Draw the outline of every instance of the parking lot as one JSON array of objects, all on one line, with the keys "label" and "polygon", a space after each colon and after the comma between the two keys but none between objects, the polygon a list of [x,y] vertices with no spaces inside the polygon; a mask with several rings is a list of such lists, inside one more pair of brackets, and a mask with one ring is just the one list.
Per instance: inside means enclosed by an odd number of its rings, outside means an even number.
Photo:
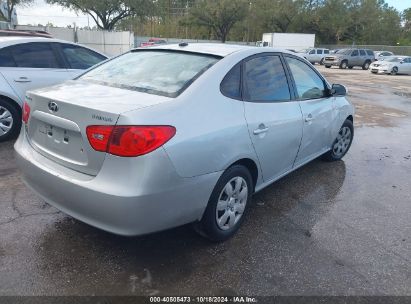
[{"label": "parking lot", "polygon": [[369,71],[330,69],[316,66],[332,82],[348,86],[350,98],[356,107],[356,132],[353,146],[343,161],[331,163],[316,160],[277,182],[254,196],[254,203],[239,233],[227,242],[219,244],[211,243],[195,234],[189,226],[142,237],[129,238],[116,236],[91,227],[67,216],[42,201],[21,182],[13,153],[13,142],[0,143],[0,295],[256,295],[411,295],[411,76],[372,75]]}]

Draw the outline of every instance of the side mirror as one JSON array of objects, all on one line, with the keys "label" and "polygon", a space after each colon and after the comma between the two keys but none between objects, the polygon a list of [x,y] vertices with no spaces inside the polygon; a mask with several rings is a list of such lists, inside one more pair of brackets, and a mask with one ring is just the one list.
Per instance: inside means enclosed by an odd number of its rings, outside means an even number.
[{"label": "side mirror", "polygon": [[331,90],[331,94],[334,96],[346,96],[347,94],[347,90],[345,86],[343,85],[337,84],[333,84]]}]

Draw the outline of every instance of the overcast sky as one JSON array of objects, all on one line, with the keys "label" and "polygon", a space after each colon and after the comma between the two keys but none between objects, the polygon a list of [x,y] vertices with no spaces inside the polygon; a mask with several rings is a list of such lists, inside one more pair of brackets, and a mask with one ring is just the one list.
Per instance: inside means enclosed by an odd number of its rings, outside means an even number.
[{"label": "overcast sky", "polygon": [[[49,22],[56,26],[66,26],[75,22],[77,26],[83,27],[89,24],[92,28],[95,24],[92,18],[87,15],[81,14],[77,14],[73,11],[66,9],[64,9],[60,6],[46,4],[44,0],[35,0],[33,5],[25,7],[17,7],[18,22],[23,25],[28,24],[32,24],[34,25],[41,24],[45,25]],[[411,0],[386,0],[387,3],[401,11],[411,7]]]}]

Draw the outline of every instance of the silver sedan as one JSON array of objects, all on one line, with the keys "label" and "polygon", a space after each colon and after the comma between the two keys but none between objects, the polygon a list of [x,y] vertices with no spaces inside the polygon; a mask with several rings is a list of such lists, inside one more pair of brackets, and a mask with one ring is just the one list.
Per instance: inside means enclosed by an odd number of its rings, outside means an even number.
[{"label": "silver sedan", "polygon": [[23,125],[21,134],[15,145],[19,165],[27,185],[46,201],[68,214],[93,226],[121,235],[138,235],[150,233],[193,222],[198,232],[212,240],[221,241],[230,237],[238,230],[250,205],[252,194],[261,190],[287,174],[320,156],[329,161],[339,161],[349,150],[354,135],[353,122],[354,108],[346,98],[346,88],[341,85],[330,85],[320,73],[305,60],[289,52],[275,49],[213,44],[185,44],[162,46],[145,49],[137,49],[97,66],[76,79],[57,86],[29,92],[23,108]]}]

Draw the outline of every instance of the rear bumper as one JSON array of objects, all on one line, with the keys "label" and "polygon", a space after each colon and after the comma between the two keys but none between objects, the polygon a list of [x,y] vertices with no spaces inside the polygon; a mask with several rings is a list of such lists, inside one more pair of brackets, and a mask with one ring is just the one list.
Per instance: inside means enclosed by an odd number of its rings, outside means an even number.
[{"label": "rear bumper", "polygon": [[17,161],[25,183],[47,202],[69,215],[79,220],[96,227],[116,234],[130,236],[146,234],[182,225],[200,219],[205,209],[211,193],[221,173],[218,172],[191,178],[182,178],[178,176],[166,153],[163,149],[159,149],[147,155],[137,158],[123,158],[107,155],[103,166],[97,176],[93,177],[66,168],[46,158],[34,150],[26,138],[23,131],[15,145]]}]

